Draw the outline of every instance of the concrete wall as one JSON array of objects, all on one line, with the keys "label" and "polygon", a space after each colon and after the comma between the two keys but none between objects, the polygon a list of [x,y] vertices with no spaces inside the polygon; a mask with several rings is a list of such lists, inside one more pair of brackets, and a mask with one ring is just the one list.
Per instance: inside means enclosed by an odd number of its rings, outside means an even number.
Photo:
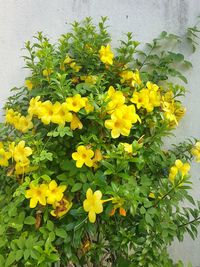
[{"label": "concrete wall", "polygon": [[[65,22],[73,22],[74,19],[79,20],[87,16],[92,16],[96,22],[102,16],[108,16],[110,20],[110,30],[114,39],[114,45],[124,32],[131,31],[134,33],[136,39],[142,42],[147,42],[158,36],[159,33],[164,30],[178,34],[182,34],[187,27],[193,25],[196,21],[197,16],[200,15],[200,0],[97,0],[0,0],[0,109],[9,95],[9,89],[13,87],[22,85],[27,71],[23,69],[22,48],[25,41],[31,39],[34,34],[38,31],[43,31],[53,40],[68,29]],[[177,136],[174,140],[182,140],[187,137],[195,136],[200,139],[200,71],[200,47],[198,51],[195,55],[188,55],[188,59],[192,61],[194,69],[188,72],[188,87],[190,91],[185,102],[187,113],[176,132]],[[189,237],[185,238],[184,243],[180,244],[176,241],[170,251],[175,259],[182,258],[186,262],[191,261],[195,267],[200,266],[200,233],[199,237],[196,241],[192,241]],[[200,199],[200,165],[194,164],[192,172],[194,187],[193,193],[194,197]]]}]

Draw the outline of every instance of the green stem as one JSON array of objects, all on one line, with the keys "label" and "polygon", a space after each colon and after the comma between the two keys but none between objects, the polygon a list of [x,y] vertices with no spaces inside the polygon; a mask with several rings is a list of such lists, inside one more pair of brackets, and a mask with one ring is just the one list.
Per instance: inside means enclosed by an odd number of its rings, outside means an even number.
[{"label": "green stem", "polygon": [[200,220],[200,217],[198,217],[186,223],[179,225],[178,228],[186,226]]}]

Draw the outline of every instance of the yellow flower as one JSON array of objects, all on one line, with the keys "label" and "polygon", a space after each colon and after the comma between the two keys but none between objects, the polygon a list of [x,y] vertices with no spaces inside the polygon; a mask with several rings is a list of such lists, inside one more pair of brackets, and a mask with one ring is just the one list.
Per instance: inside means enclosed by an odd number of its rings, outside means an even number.
[{"label": "yellow flower", "polygon": [[15,111],[12,109],[7,109],[6,111],[5,122],[11,124],[11,125],[15,125],[18,121],[20,117],[20,113]]},{"label": "yellow flower", "polygon": [[53,72],[53,70],[51,69],[44,69],[42,73],[43,75],[43,76],[47,77],[51,75]]},{"label": "yellow flower", "polygon": [[55,202],[59,202],[63,197],[63,193],[66,189],[66,185],[62,185],[58,186],[55,180],[52,180],[48,185],[48,189],[46,193],[47,199],[47,203],[49,204],[53,204]]},{"label": "yellow flower", "polygon": [[133,151],[132,144],[126,143],[120,143],[123,145],[124,149],[127,153],[132,154]]},{"label": "yellow flower", "polygon": [[101,46],[100,50],[99,51],[100,60],[105,64],[110,65],[114,64],[113,63],[114,54],[113,53],[111,50],[111,48],[109,44],[105,47],[106,46]]},{"label": "yellow flower", "polygon": [[64,64],[69,64],[73,62],[75,60],[73,59],[69,56],[67,55],[64,61]]},{"label": "yellow flower", "polygon": [[71,122],[73,117],[71,112],[68,111],[67,107],[67,103],[62,103],[62,104],[58,102],[56,102],[53,106],[53,114],[51,120],[54,123],[61,125],[65,125],[66,122]]},{"label": "yellow flower", "polygon": [[177,174],[180,173],[182,176],[182,178],[187,175],[188,175],[188,173],[190,169],[190,164],[188,163],[184,163],[180,160],[178,160],[180,159],[176,160],[174,166],[173,166],[170,168],[169,179],[173,184],[174,182],[174,180]]},{"label": "yellow flower", "polygon": [[15,174],[18,175],[19,175],[32,171],[32,168],[30,166],[30,162],[27,158],[25,159],[23,160],[25,161],[20,161],[16,162],[15,167]]},{"label": "yellow flower", "polygon": [[72,97],[70,97],[66,98],[66,101],[67,105],[66,106],[69,111],[72,111],[77,112],[82,108],[85,106],[85,101],[81,96],[80,94],[77,94]]},{"label": "yellow flower", "polygon": [[87,114],[94,111],[94,106],[93,105],[89,103],[89,101],[87,97],[86,97],[81,98],[85,101],[85,106],[84,107]]},{"label": "yellow flower", "polygon": [[70,66],[75,72],[79,72],[82,67],[78,65],[74,62],[73,61],[70,65]]},{"label": "yellow flower", "polygon": [[108,91],[107,94],[106,100],[110,100],[107,105],[106,109],[109,114],[111,113],[117,108],[121,107],[125,102],[125,98],[122,92],[120,91],[115,91],[114,87],[112,86],[110,86]]},{"label": "yellow flower", "polygon": [[72,118],[72,120],[70,124],[70,128],[73,130],[78,129],[82,129],[83,127],[83,125],[76,114],[73,113]]},{"label": "yellow flower", "polygon": [[72,158],[76,161],[76,166],[77,168],[81,168],[83,165],[84,164],[89,167],[92,167],[93,163],[92,157],[94,156],[94,151],[93,153],[92,149],[86,147],[82,145],[80,146],[78,146],[77,151],[72,154]]},{"label": "yellow flower", "polygon": [[156,93],[159,89],[158,85],[151,83],[153,82],[148,81],[146,84],[146,87],[151,91],[155,91]]},{"label": "yellow flower", "polygon": [[197,142],[196,143],[195,145],[191,150],[192,155],[195,157],[196,162],[200,162],[200,142],[199,141]]},{"label": "yellow flower", "polygon": [[142,106],[144,108],[148,105],[149,101],[149,97],[148,90],[144,89],[143,89],[139,92],[134,92],[132,98],[130,99],[132,103],[136,104],[136,105],[139,110]]},{"label": "yellow flower", "polygon": [[97,163],[101,161],[103,158],[101,151],[98,149],[96,149],[94,153],[94,158],[92,159],[93,161],[93,165],[94,169],[97,169],[98,168],[98,164]]},{"label": "yellow flower", "polygon": [[46,204],[46,195],[48,188],[46,184],[43,184],[36,186],[31,182],[29,187],[31,188],[27,190],[26,191],[25,196],[26,198],[30,198],[30,208],[35,208],[38,203],[38,201],[41,205],[45,206]]},{"label": "yellow flower", "polygon": [[20,161],[23,162],[27,160],[27,156],[28,158],[32,153],[32,149],[29,147],[25,147],[25,141],[21,140],[23,141],[21,141],[15,146],[14,146],[15,144],[13,143],[11,144],[9,148],[10,148],[10,152],[11,152],[13,157],[16,162]]},{"label": "yellow flower", "polygon": [[164,115],[167,120],[169,120],[169,122],[174,123],[177,125],[178,125],[178,122],[174,113],[175,113],[174,102],[175,101],[171,102],[167,102],[165,101],[161,103],[162,107],[163,112],[164,110]]},{"label": "yellow flower", "polygon": [[129,70],[125,70],[123,71],[119,74],[122,79],[121,78],[121,83],[123,83],[127,82],[131,85],[129,86],[133,86],[134,88],[135,84],[136,84],[140,85],[142,82],[140,78],[140,75],[138,70],[137,70],[134,72]]},{"label": "yellow flower", "polygon": [[24,133],[29,132],[27,131],[33,128],[33,124],[31,120],[31,117],[29,116],[21,116],[18,121],[18,122],[14,124],[16,125],[14,125],[16,129]]},{"label": "yellow flower", "polygon": [[114,138],[118,138],[120,135],[120,134],[124,136],[128,136],[132,127],[132,124],[138,122],[136,121],[141,121],[139,117],[135,112],[135,108],[134,105],[128,105],[130,106],[124,105],[119,108],[116,109],[111,115],[111,119],[105,121],[105,127],[112,130],[111,132],[111,136]]},{"label": "yellow flower", "polygon": [[11,157],[11,153],[10,152],[6,152],[2,146],[0,149],[0,166],[5,166],[6,168],[9,164],[8,161]]},{"label": "yellow flower", "polygon": [[85,81],[85,83],[95,85],[97,81],[97,76],[92,75],[88,75],[86,76],[82,76],[79,78],[83,81]]},{"label": "yellow flower", "polygon": [[93,193],[92,189],[90,188],[89,188],[86,193],[86,198],[83,203],[83,207],[86,212],[88,212],[89,221],[92,223],[94,223],[96,220],[96,214],[99,214],[103,212],[103,201],[101,200],[102,196],[102,194],[100,190],[98,190]]},{"label": "yellow flower", "polygon": [[46,125],[50,124],[50,123],[52,120],[52,118],[54,114],[54,107],[52,103],[50,103],[52,102],[48,100],[44,102],[40,105],[40,107],[38,112],[38,116],[40,120],[41,118],[42,123]]},{"label": "yellow flower", "polygon": [[71,202],[64,198],[63,197],[60,201],[53,203],[52,207],[55,209],[50,212],[52,216],[59,218],[66,214],[71,208],[72,206],[72,202]]},{"label": "yellow flower", "polygon": [[31,80],[26,80],[25,82],[25,86],[29,89],[27,90],[32,90],[33,86],[33,82],[32,84]]},{"label": "yellow flower", "polygon": [[28,113],[31,117],[35,115],[38,116],[40,112],[40,109],[42,105],[42,102],[40,100],[40,96],[38,96],[36,97],[31,99],[29,103],[28,112]]}]

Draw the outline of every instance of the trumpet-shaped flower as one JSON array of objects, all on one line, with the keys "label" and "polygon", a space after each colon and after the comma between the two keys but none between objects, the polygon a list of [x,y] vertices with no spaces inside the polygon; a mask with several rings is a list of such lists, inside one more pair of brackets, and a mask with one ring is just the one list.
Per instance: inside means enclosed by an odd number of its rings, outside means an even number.
[{"label": "trumpet-shaped flower", "polygon": [[15,173],[16,175],[20,175],[31,171],[32,169],[30,166],[30,160],[28,159],[23,160],[25,161],[20,161],[16,162],[15,167]]},{"label": "trumpet-shaped flower", "polygon": [[0,149],[0,166],[4,166],[7,167],[8,166],[8,162],[11,157],[11,153],[10,152],[6,152],[2,146]]},{"label": "trumpet-shaped flower", "polygon": [[99,214],[103,212],[103,201],[101,200],[102,196],[102,194],[100,190],[98,190],[93,193],[92,189],[90,188],[89,188],[86,193],[86,198],[83,203],[83,207],[86,212],[88,212],[89,221],[92,223],[94,223],[96,220],[96,214]]},{"label": "trumpet-shaped flower", "polygon": [[149,101],[148,91],[145,89],[143,89],[139,92],[134,91],[136,92],[134,92],[132,98],[130,99],[132,103],[136,104],[138,110],[139,109],[142,107],[144,108],[148,105]]},{"label": "trumpet-shaped flower", "polygon": [[47,199],[47,203],[49,204],[53,204],[53,203],[61,201],[61,198],[62,200],[64,194],[63,193],[66,189],[66,185],[62,185],[58,186],[55,180],[53,180],[49,183],[48,188],[48,189],[46,193]]},{"label": "trumpet-shaped flower", "polygon": [[48,100],[44,102],[43,102],[40,107],[39,111],[38,116],[45,125],[51,124],[50,123],[52,120],[52,118],[54,114],[54,107],[52,103],[50,103],[52,102]]},{"label": "trumpet-shaped flower", "polygon": [[100,50],[99,51],[99,55],[100,59],[104,64],[111,65],[113,64],[113,60],[114,56],[113,51],[112,53],[111,48],[109,44],[105,47],[106,46],[101,46]]},{"label": "trumpet-shaped flower", "polygon": [[123,146],[124,147],[124,151],[130,154],[134,153],[133,152],[132,144],[126,143],[121,143]]},{"label": "trumpet-shaped flower", "polygon": [[29,199],[30,197],[30,208],[35,208],[37,206],[38,202],[42,205],[45,206],[46,204],[46,195],[48,188],[46,184],[43,184],[36,186],[31,182],[30,185],[30,189],[26,190],[25,197]]},{"label": "trumpet-shaped flower", "polygon": [[76,95],[72,97],[68,97],[66,100],[67,105],[66,106],[69,111],[71,111],[78,112],[81,108],[85,107],[85,101],[81,96],[80,94],[76,94]]},{"label": "trumpet-shaped flower", "polygon": [[35,115],[38,116],[40,113],[40,109],[42,105],[42,102],[40,100],[40,96],[38,96],[36,97],[31,99],[29,103],[28,112],[28,113],[31,117]]},{"label": "trumpet-shaped flower", "polygon": [[70,123],[70,128],[73,130],[78,129],[82,129],[83,127],[83,125],[76,114],[73,113],[72,119]]},{"label": "trumpet-shaped flower", "polygon": [[124,105],[114,111],[111,115],[111,119],[105,121],[105,127],[112,130],[111,132],[111,136],[114,138],[118,138],[121,135],[128,136],[132,127],[132,124],[135,123],[140,120],[139,116],[135,113],[135,109],[134,105],[126,106],[128,105]]},{"label": "trumpet-shaped flower", "polygon": [[180,159],[176,160],[174,166],[173,166],[170,168],[169,179],[173,184],[174,182],[174,180],[177,174],[180,173],[182,176],[182,178],[187,175],[188,175],[188,173],[190,169],[190,164],[188,163],[184,163],[180,160],[178,160]]},{"label": "trumpet-shaped flower", "polygon": [[196,143],[195,145],[191,150],[192,155],[195,157],[196,162],[200,162],[200,142],[199,141],[197,142]]},{"label": "trumpet-shaped flower", "polygon": [[140,78],[140,75],[138,70],[137,70],[134,72],[130,70],[125,70],[123,71],[119,74],[121,78],[121,83],[123,83],[127,82],[129,85],[134,87],[136,83],[137,84],[140,85],[142,82]]},{"label": "trumpet-shaped flower", "polygon": [[112,86],[110,86],[108,92],[107,91],[107,96],[106,100],[110,100],[107,105],[106,109],[109,114],[111,113],[117,108],[121,107],[125,102],[125,98],[122,92],[120,91],[115,91],[114,87]]},{"label": "trumpet-shaped flower", "polygon": [[94,154],[93,150],[82,145],[80,146],[78,146],[77,151],[72,154],[72,158],[76,161],[76,166],[77,168],[81,168],[83,165],[84,164],[89,167],[92,167],[93,166],[93,162],[92,158],[94,155]]},{"label": "trumpet-shaped flower", "polygon": [[16,144],[11,144],[10,147],[10,152],[11,152],[13,157],[16,162],[23,162],[27,160],[27,156],[28,158],[32,153],[32,149],[29,147],[25,147],[25,141],[21,140],[23,141],[20,141],[15,147],[14,145]]},{"label": "trumpet-shaped flower", "polygon": [[72,113],[68,111],[67,107],[67,103],[65,103],[65,102],[61,104],[62,103],[56,102],[53,106],[53,114],[51,120],[54,123],[61,125],[65,125],[66,122],[71,122],[73,117],[72,118]]},{"label": "trumpet-shaped flower", "polygon": [[14,125],[16,129],[24,133],[29,132],[27,131],[33,128],[33,124],[30,116],[21,116],[18,121],[18,122],[14,124],[16,125]]},{"label": "trumpet-shaped flower", "polygon": [[46,77],[50,76],[53,72],[53,70],[51,69],[44,69],[42,73],[44,77]]},{"label": "trumpet-shaped flower", "polygon": [[33,86],[33,84],[31,80],[26,80],[25,82],[25,86],[29,89],[27,90],[32,90]]},{"label": "trumpet-shaped flower", "polygon": [[58,218],[62,217],[64,215],[70,210],[72,206],[72,202],[67,200],[68,199],[63,198],[59,201],[52,204],[54,205],[52,205],[54,209],[54,210],[51,211],[51,215]]}]

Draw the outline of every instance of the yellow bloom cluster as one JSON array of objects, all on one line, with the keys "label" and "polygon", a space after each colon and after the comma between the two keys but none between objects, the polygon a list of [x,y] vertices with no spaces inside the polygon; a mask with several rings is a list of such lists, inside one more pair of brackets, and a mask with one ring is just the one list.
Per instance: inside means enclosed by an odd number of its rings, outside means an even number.
[{"label": "yellow bloom cluster", "polygon": [[162,98],[161,106],[164,113],[165,118],[169,121],[171,127],[173,127],[176,125],[178,125],[178,123],[183,116],[184,116],[186,109],[182,106],[180,102],[174,100],[174,95],[172,91],[168,91]]},{"label": "yellow bloom cluster", "polygon": [[15,174],[23,174],[30,171],[31,169],[30,164],[30,160],[27,158],[32,154],[32,150],[30,147],[26,147],[25,145],[25,141],[23,140],[16,145],[15,146],[15,142],[12,142],[9,146],[9,152],[11,153],[11,157],[13,158],[16,163],[15,164]]},{"label": "yellow bloom cluster", "polygon": [[23,116],[18,112],[17,112],[12,109],[7,109],[5,118],[5,122],[15,127],[15,129],[16,129],[24,133],[29,132],[27,131],[33,128],[33,124],[29,115],[27,116]]},{"label": "yellow bloom cluster", "polygon": [[130,131],[132,127],[132,124],[136,123],[137,121],[141,122],[140,118],[136,113],[135,106],[133,105],[126,105],[124,104],[114,110],[111,115],[111,119],[105,121],[105,127],[109,129],[111,129],[111,134],[112,138],[118,138],[120,135],[127,136],[130,134]]},{"label": "yellow bloom cluster", "polygon": [[200,162],[200,141],[198,141],[198,143],[197,141],[195,145],[191,150],[192,155],[195,157],[196,162]]},{"label": "yellow bloom cluster", "polygon": [[190,164],[188,163],[184,163],[180,160],[178,160],[180,159],[176,160],[174,166],[173,166],[170,168],[169,179],[171,182],[172,183],[174,183],[175,178],[178,173],[180,173],[182,177],[182,178],[187,175],[188,175],[188,173],[190,169]]},{"label": "yellow bloom cluster", "polygon": [[139,71],[137,70],[134,72],[130,70],[125,70],[123,71],[119,74],[121,78],[121,83],[124,84],[122,83],[127,83],[129,85],[133,87],[137,84],[137,85],[141,85],[142,84],[142,80],[141,82]]},{"label": "yellow bloom cluster", "polygon": [[61,70],[65,70],[65,64],[67,64],[70,68],[74,70],[74,72],[79,72],[82,67],[78,65],[77,64],[74,59],[67,55],[62,65],[61,66]]},{"label": "yellow bloom cluster", "polygon": [[0,142],[0,166],[2,166],[7,167],[9,164],[9,160],[11,157],[11,153],[9,151],[5,151],[4,146],[2,142]]},{"label": "yellow bloom cluster", "polygon": [[136,104],[137,108],[140,109],[141,107],[146,109],[148,113],[153,111],[155,107],[159,107],[161,104],[161,97],[160,93],[159,88],[157,85],[147,81],[146,88],[141,89],[139,92],[135,91],[132,96],[131,101],[132,103]]},{"label": "yellow bloom cluster", "polygon": [[25,87],[29,88],[28,89],[28,90],[32,90],[33,86],[33,84],[31,80],[26,80],[25,83]]},{"label": "yellow bloom cluster", "polygon": [[107,113],[111,114],[116,108],[120,108],[125,102],[125,98],[122,92],[120,91],[116,91],[113,86],[110,86],[108,90],[107,95],[105,100],[108,101],[109,101],[106,108]]},{"label": "yellow bloom cluster", "polygon": [[38,203],[44,206],[48,204],[52,205],[53,209],[51,212],[52,216],[59,217],[60,217],[67,213],[71,207],[72,206],[72,202],[68,201],[64,196],[64,192],[66,189],[66,185],[60,185],[58,186],[56,181],[54,180],[53,180],[48,184],[43,183],[39,185],[34,185],[34,182],[31,182],[29,188],[31,189],[26,190],[25,196],[28,200],[30,197],[30,208],[34,208],[36,207]]},{"label": "yellow bloom cluster", "polygon": [[97,79],[98,77],[94,75],[89,75],[85,76],[81,76],[80,79],[86,83],[89,84],[95,85],[97,81]]},{"label": "yellow bloom cluster", "polygon": [[82,146],[78,146],[77,151],[77,152],[72,153],[72,157],[76,162],[76,166],[77,168],[81,168],[84,164],[89,167],[97,167],[97,162],[101,161],[102,159],[102,155],[100,150],[98,149],[95,150],[95,152],[89,147],[91,146],[86,146],[80,145]]},{"label": "yellow bloom cluster", "polygon": [[54,104],[50,101],[48,100],[44,102],[40,101],[40,97],[38,96],[34,98],[32,98],[29,105],[28,112],[31,117],[36,116],[46,125],[50,124],[51,122],[60,125],[65,125],[66,122],[70,122],[70,126],[72,130],[79,129],[81,129],[83,126],[77,115],[75,113],[79,112],[82,108],[85,108],[86,112],[87,113],[92,112],[94,108],[89,102],[88,98],[86,97],[81,97],[81,94],[77,94],[71,97],[67,97],[65,102],[61,103],[59,102],[55,102]]},{"label": "yellow bloom cluster", "polygon": [[113,63],[114,54],[113,53],[111,50],[111,48],[109,44],[106,46],[101,46],[100,50],[99,51],[99,55],[100,59],[104,64],[108,65],[112,65]]}]

